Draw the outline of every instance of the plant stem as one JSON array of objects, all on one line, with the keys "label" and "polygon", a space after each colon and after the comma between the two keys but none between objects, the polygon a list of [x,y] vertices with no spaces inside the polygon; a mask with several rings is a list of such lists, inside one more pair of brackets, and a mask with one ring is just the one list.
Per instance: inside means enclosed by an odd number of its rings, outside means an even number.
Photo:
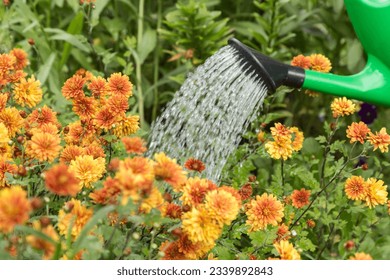
[{"label": "plant stem", "polygon": [[[142,88],[142,72],[141,65],[140,60],[136,61],[136,79],[137,87],[139,115],[140,121],[140,126],[143,127],[144,125],[144,102]],[[144,0],[140,0],[139,3],[138,20],[137,41],[137,47],[138,53],[141,48],[141,44],[143,35],[143,30],[144,8]]]},{"label": "plant stem", "polygon": [[285,160],[281,159],[281,172],[282,186],[283,187],[285,183],[284,170],[284,161]]},{"label": "plant stem", "polygon": [[[157,36],[157,41],[156,48],[154,54],[154,75],[153,79],[155,84],[153,85],[157,85],[159,76],[159,60],[160,44],[158,34]],[[156,119],[159,101],[158,88],[159,87],[155,86],[155,88],[153,92],[153,98],[154,100],[152,114],[152,121]],[[161,0],[157,0],[157,29],[158,31],[161,27],[162,21],[162,4]]]}]

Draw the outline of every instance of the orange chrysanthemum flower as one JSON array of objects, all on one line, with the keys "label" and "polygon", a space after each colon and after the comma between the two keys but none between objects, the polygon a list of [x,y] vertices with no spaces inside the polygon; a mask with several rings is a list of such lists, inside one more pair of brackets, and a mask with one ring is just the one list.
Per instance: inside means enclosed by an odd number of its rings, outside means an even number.
[{"label": "orange chrysanthemum flower", "polygon": [[[29,235],[26,237],[26,241],[30,244],[30,246],[38,250],[42,250],[44,254],[42,259],[51,259],[55,253],[56,245],[46,240],[40,238],[35,235]],[[58,234],[52,225],[48,225],[44,227],[42,227],[40,222],[36,220],[32,222],[32,227],[36,230],[51,238],[54,242],[59,240],[59,236]]]},{"label": "orange chrysanthemum flower", "polygon": [[69,165],[71,161],[76,159],[76,157],[77,157],[84,154],[84,150],[82,147],[74,145],[68,145],[70,146],[66,146],[62,151],[60,157],[60,163],[66,164]]},{"label": "orange chrysanthemum flower", "polygon": [[0,54],[0,75],[3,75],[8,73],[8,71],[13,70],[16,64],[16,58],[14,55],[10,54]]},{"label": "orange chrysanthemum flower", "polygon": [[222,229],[218,223],[211,217],[209,213],[204,207],[194,208],[182,215],[182,227],[183,233],[187,234],[190,241],[195,243],[200,242],[207,244],[214,244],[215,240],[218,238],[221,233]]},{"label": "orange chrysanthemum flower", "polygon": [[195,178],[188,178],[188,179],[185,184],[181,189],[183,193],[180,199],[183,203],[185,205],[191,206],[195,206],[195,207],[203,203],[204,200],[207,193],[210,191],[217,189],[217,186],[211,181],[210,180],[197,177],[193,177]]},{"label": "orange chrysanthemum flower", "polygon": [[374,151],[379,148],[382,153],[387,152],[388,152],[388,147],[390,143],[390,135],[386,133],[386,128],[383,127],[379,132],[377,132],[374,134],[370,132],[368,138],[369,143],[374,146]]},{"label": "orange chrysanthemum flower", "polygon": [[331,108],[333,115],[334,119],[335,118],[352,114],[356,111],[356,106],[352,101],[347,99],[346,97],[341,97],[343,98],[335,98],[331,104]]},{"label": "orange chrysanthemum flower", "polygon": [[108,107],[104,107],[99,111],[96,113],[94,120],[94,124],[99,128],[107,130],[111,129],[116,121],[117,121],[117,117],[112,113]]},{"label": "orange chrysanthemum flower", "polygon": [[345,192],[348,198],[352,200],[361,200],[365,198],[368,191],[368,187],[363,177],[359,176],[352,176],[346,180],[345,187]]},{"label": "orange chrysanthemum flower", "polygon": [[[85,224],[89,221],[93,214],[93,210],[86,207],[86,206],[82,205],[81,201],[72,198],[69,202],[66,203],[67,207],[72,209],[68,212],[63,209],[60,210],[58,216],[58,225],[59,233],[64,236],[67,236],[70,226],[72,226],[71,231],[71,235],[74,241],[78,237]],[[71,205],[71,207],[68,206]]]},{"label": "orange chrysanthemum flower", "polygon": [[293,58],[291,62],[292,67],[293,66],[300,67],[305,69],[309,69],[311,66],[311,61],[310,57],[307,57],[301,54],[294,57]]},{"label": "orange chrysanthemum flower", "polygon": [[217,189],[210,191],[206,194],[205,199],[205,208],[209,213],[210,217],[217,221],[221,226],[225,225],[229,225],[235,219],[239,212],[240,206],[240,202],[230,193],[224,190]]},{"label": "orange chrysanthemum flower", "polygon": [[109,88],[106,80],[102,77],[94,77],[88,85],[88,88],[91,92],[94,97],[98,99],[100,98],[104,98],[108,93]]},{"label": "orange chrysanthemum flower", "polygon": [[291,138],[291,132],[290,128],[287,127],[280,123],[275,123],[273,127],[271,127],[270,132],[271,130],[271,134],[275,140],[280,142],[290,140]]},{"label": "orange chrysanthemum flower", "polygon": [[347,128],[346,133],[347,137],[350,138],[350,143],[353,143],[358,141],[362,144],[363,144],[367,136],[367,134],[371,132],[367,125],[363,122],[359,122],[359,123],[354,122]]},{"label": "orange chrysanthemum flower", "polygon": [[23,119],[20,115],[18,110],[17,109],[13,107],[8,107],[10,108],[5,108],[4,110],[0,111],[0,123],[3,123],[7,129],[9,134],[10,139],[11,138],[15,136],[17,132],[21,129],[24,123]]},{"label": "orange chrysanthemum flower", "polygon": [[234,197],[235,197],[238,202],[241,208],[241,205],[242,201],[241,196],[238,191],[238,190],[235,189],[235,188],[223,185],[218,188],[219,191],[225,191],[229,193]]},{"label": "orange chrysanthemum flower", "polygon": [[201,160],[193,158],[190,158],[185,162],[184,167],[187,169],[192,171],[196,171],[200,173],[205,170],[205,165]]},{"label": "orange chrysanthemum flower", "polygon": [[126,96],[120,95],[112,95],[107,101],[107,105],[110,111],[116,116],[120,116],[125,114],[128,108],[129,108],[128,99]]},{"label": "orange chrysanthemum flower", "polygon": [[52,162],[58,156],[61,149],[60,141],[61,140],[59,136],[43,132],[38,132],[33,135],[31,139],[27,142],[26,153],[30,158],[34,158],[40,161],[45,161]]},{"label": "orange chrysanthemum flower", "polygon": [[274,243],[274,246],[278,252],[281,260],[300,260],[301,258],[299,253],[298,252],[291,243],[285,240],[281,240],[280,242]]},{"label": "orange chrysanthemum flower", "polygon": [[92,119],[95,115],[97,111],[97,101],[92,97],[86,97],[82,96],[74,100],[73,105],[73,111],[83,120],[88,119]]},{"label": "orange chrysanthemum flower", "polygon": [[21,70],[26,67],[29,63],[28,59],[28,55],[23,49],[17,48],[15,48],[10,51],[10,54],[14,56],[16,59],[14,66],[14,69],[19,70]]},{"label": "orange chrysanthemum flower", "polygon": [[183,253],[179,252],[178,242],[176,241],[174,242],[170,241],[166,240],[168,241],[164,241],[160,246],[160,252],[164,253],[163,254],[162,260],[182,260],[186,259]]},{"label": "orange chrysanthemum flower", "polygon": [[177,239],[178,247],[178,252],[183,253],[186,259],[196,260],[197,259],[204,255],[208,250],[205,251],[204,248],[201,243],[195,243],[190,240],[186,234],[182,234],[178,240]]},{"label": "orange chrysanthemum flower", "polygon": [[44,124],[38,128],[33,128],[29,131],[33,136],[36,133],[46,133],[54,135],[58,133],[58,129],[57,126],[54,125],[50,123],[51,124]]},{"label": "orange chrysanthemum flower", "polygon": [[0,189],[0,232],[7,233],[12,231],[16,225],[24,224],[28,220],[31,209],[30,203],[27,198],[27,193],[22,188],[18,186],[13,186],[15,187]]},{"label": "orange chrysanthemum flower", "polygon": [[268,225],[272,225],[276,226],[282,219],[284,215],[284,208],[281,202],[277,200],[275,196],[271,194],[264,193],[262,196],[257,195],[256,198],[246,204],[247,209],[246,214],[248,218],[246,223],[250,226],[249,231],[254,231],[261,230],[265,229]]},{"label": "orange chrysanthemum flower", "polygon": [[125,197],[129,197],[134,200],[138,200],[140,198],[140,194],[143,195],[150,193],[155,178],[154,175],[153,165],[152,161],[147,158],[141,157],[136,157],[132,158],[127,158],[120,163],[119,169],[115,176],[119,181]]},{"label": "orange chrysanthemum flower", "polygon": [[327,73],[332,69],[331,63],[329,59],[323,55],[321,54],[312,54],[311,56],[310,54],[310,59],[311,69],[317,71]]},{"label": "orange chrysanthemum flower", "polygon": [[292,205],[297,208],[301,208],[309,204],[310,192],[310,191],[303,188],[300,190],[294,190],[291,196],[292,201]]},{"label": "orange chrysanthemum flower", "polygon": [[266,133],[263,131],[259,131],[257,134],[257,140],[262,143],[264,143],[266,140]]},{"label": "orange chrysanthemum flower", "polygon": [[68,167],[64,164],[60,164],[54,166],[43,174],[45,174],[45,184],[48,189],[52,192],[58,195],[63,196],[74,196],[80,192],[81,188],[78,180],[73,172],[69,171]]},{"label": "orange chrysanthemum flower", "polygon": [[42,90],[40,87],[40,81],[35,79],[34,75],[32,77],[28,79],[22,78],[19,82],[14,85],[13,96],[14,99],[16,103],[22,106],[26,106],[30,108],[35,107],[42,99]]},{"label": "orange chrysanthemum flower", "polygon": [[246,184],[242,186],[238,192],[241,198],[241,200],[245,200],[251,197],[252,193],[253,193],[253,189],[251,185],[250,184]]},{"label": "orange chrysanthemum flower", "polygon": [[121,189],[119,181],[110,177],[104,182],[104,184],[103,188],[96,190],[95,190],[88,196],[92,199],[93,203],[106,205],[107,204],[116,204],[117,202],[118,197],[121,193]]},{"label": "orange chrysanthemum flower", "polygon": [[181,218],[182,212],[182,210],[180,206],[176,204],[172,203],[168,203],[163,209],[163,216],[165,216],[173,219],[177,219]]},{"label": "orange chrysanthemum flower", "polygon": [[108,85],[110,93],[114,95],[122,95],[128,98],[132,95],[132,90],[133,86],[131,82],[129,81],[129,77],[120,73],[113,73],[108,79]]},{"label": "orange chrysanthemum flower", "polygon": [[93,156],[94,159],[101,157],[101,158],[105,158],[105,155],[104,150],[100,145],[96,143],[92,143],[84,149],[84,153],[85,155],[89,155]]},{"label": "orange chrysanthemum flower", "polygon": [[137,132],[139,128],[139,116],[128,116],[126,117],[121,119],[116,125],[113,130],[113,134],[117,136],[119,138],[133,134]]},{"label": "orange chrysanthemum flower", "polygon": [[142,154],[147,150],[145,141],[142,138],[138,137],[124,137],[120,140],[124,143],[125,149],[127,153]]},{"label": "orange chrysanthemum flower", "polygon": [[26,124],[27,126],[36,127],[40,128],[43,125],[48,124],[52,124],[60,128],[61,126],[57,119],[57,113],[50,108],[45,105],[43,107],[35,110],[28,116],[26,120]]},{"label": "orange chrysanthemum flower", "polygon": [[369,178],[367,181],[367,192],[365,198],[364,197],[366,204],[369,208],[375,207],[377,205],[384,205],[387,201],[388,192],[387,191],[387,185],[382,185],[385,183],[381,180],[378,180],[374,178]]},{"label": "orange chrysanthemum flower", "polygon": [[86,96],[85,95],[83,88],[85,83],[85,78],[79,75],[74,75],[66,81],[65,82],[61,90],[64,97],[69,100],[70,99],[76,99],[82,97]]},{"label": "orange chrysanthemum flower", "polygon": [[105,159],[100,157],[95,159],[91,156],[87,155],[83,155],[76,157],[76,159],[71,161],[69,168],[69,171],[73,172],[78,180],[80,180],[80,185],[84,185],[88,188],[92,188],[92,183],[96,182],[102,177],[105,172]]},{"label": "orange chrysanthemum flower", "polygon": [[161,179],[171,185],[175,190],[179,190],[179,189],[186,181],[186,174],[183,170],[181,166],[177,164],[175,159],[171,159],[163,153],[159,153],[154,155],[155,162],[154,167],[154,172],[156,177]]},{"label": "orange chrysanthemum flower", "polygon": [[353,260],[372,260],[372,256],[363,252],[358,252],[356,253],[348,259]]},{"label": "orange chrysanthemum flower", "polygon": [[273,241],[275,242],[279,242],[283,240],[287,240],[291,238],[291,234],[288,228],[288,226],[283,223],[278,226],[277,234],[277,238]]}]

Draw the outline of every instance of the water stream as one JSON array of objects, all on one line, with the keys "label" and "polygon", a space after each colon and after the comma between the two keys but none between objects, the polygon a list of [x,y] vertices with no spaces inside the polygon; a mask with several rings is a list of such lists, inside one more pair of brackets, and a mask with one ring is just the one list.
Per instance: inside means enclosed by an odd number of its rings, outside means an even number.
[{"label": "water stream", "polygon": [[247,64],[243,61],[232,46],[225,46],[207,60],[192,73],[188,77],[153,125],[149,142],[149,155],[163,151],[170,157],[178,159],[179,163],[183,164],[190,156],[201,160],[206,164],[206,170],[202,174],[207,178],[217,182],[220,178],[222,169],[230,154],[235,150],[248,126],[262,106],[267,90],[260,78],[253,72],[248,70]]}]

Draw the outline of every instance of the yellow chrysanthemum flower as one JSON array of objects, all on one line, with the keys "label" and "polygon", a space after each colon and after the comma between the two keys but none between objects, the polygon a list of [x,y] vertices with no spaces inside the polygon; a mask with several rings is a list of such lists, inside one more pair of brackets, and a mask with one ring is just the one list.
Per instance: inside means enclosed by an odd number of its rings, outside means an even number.
[{"label": "yellow chrysanthemum flower", "polygon": [[13,107],[8,107],[10,108],[5,108],[4,110],[0,111],[0,123],[4,124],[8,130],[9,137],[14,137],[17,132],[23,127],[24,121],[22,117],[20,115],[18,109],[17,109]]},{"label": "yellow chrysanthemum flower", "polygon": [[374,178],[370,178],[366,181],[367,183],[367,194],[365,198],[366,204],[369,208],[375,207],[377,205],[384,205],[387,201],[388,192],[387,191],[387,185],[382,185],[385,183],[381,180],[378,180]]},{"label": "yellow chrysanthemum flower", "polygon": [[357,110],[356,106],[352,101],[347,99],[346,97],[341,97],[343,98],[335,98],[331,104],[331,108],[333,115],[334,119],[335,118],[352,114]]},{"label": "yellow chrysanthemum flower", "polygon": [[209,213],[210,217],[218,221],[221,226],[228,225],[235,219],[238,214],[240,207],[239,201],[230,193],[226,191],[217,189],[207,193],[205,199],[205,208]]},{"label": "yellow chrysanthemum flower", "polygon": [[356,253],[348,259],[353,260],[372,260],[372,256],[369,254],[362,252],[358,252]]},{"label": "yellow chrysanthemum flower", "polygon": [[76,159],[71,161],[69,168],[69,171],[74,173],[77,179],[79,179],[81,184],[85,185],[88,188],[92,188],[92,183],[96,182],[102,177],[105,172],[105,159],[100,157],[95,159],[89,155],[83,155],[76,157]]},{"label": "yellow chrysanthemum flower", "polygon": [[298,252],[291,243],[285,240],[281,240],[280,242],[274,243],[274,246],[278,252],[281,260],[300,260],[301,258],[299,253]]},{"label": "yellow chrysanthemum flower", "polygon": [[163,153],[155,154],[154,159],[155,160],[154,171],[156,177],[161,179],[168,183],[173,187],[175,191],[179,191],[181,187],[186,181],[186,173],[181,166],[176,163],[176,159],[172,159],[167,156]]},{"label": "yellow chrysanthemum flower", "polygon": [[71,231],[72,240],[76,239],[85,225],[93,215],[93,210],[88,208],[81,204],[81,201],[72,198],[69,202],[66,203],[66,207],[71,209],[68,213],[63,209],[60,210],[58,216],[58,225],[59,233],[64,236],[68,235],[69,226],[73,225],[72,226]]},{"label": "yellow chrysanthemum flower", "polygon": [[15,84],[13,92],[13,97],[16,103],[22,106],[26,106],[30,108],[35,107],[42,99],[42,90],[40,87],[40,81],[36,80],[34,76],[31,76],[33,77],[27,79],[23,78],[16,84]]},{"label": "yellow chrysanthemum flower", "polygon": [[7,144],[9,141],[10,140],[8,136],[8,130],[4,124],[0,122],[0,144]]},{"label": "yellow chrysanthemum flower", "polygon": [[284,160],[286,160],[292,156],[293,148],[292,149],[292,144],[290,140],[288,140],[284,142],[270,141],[265,144],[265,148],[272,158],[276,159],[280,159],[281,158]]},{"label": "yellow chrysanthemum flower", "polygon": [[221,233],[222,229],[218,223],[211,217],[209,211],[202,207],[197,208],[193,208],[187,212],[182,215],[182,229],[184,233],[188,235],[188,237],[193,243],[200,242],[208,244],[214,244],[215,240],[218,238]]},{"label": "yellow chrysanthemum flower", "polygon": [[192,207],[196,207],[204,202],[205,197],[207,193],[213,190],[217,189],[217,187],[213,182],[209,180],[204,178],[195,177],[193,178],[189,178],[186,182],[184,186],[180,188],[183,193],[180,199],[183,203],[183,205],[187,205]]},{"label": "yellow chrysanthemum flower", "polygon": [[129,116],[122,119],[122,120],[115,124],[115,126],[113,129],[113,134],[120,138],[125,137],[123,136],[128,136],[137,132],[139,128],[139,116]]},{"label": "yellow chrysanthemum flower", "polygon": [[164,205],[164,200],[162,195],[160,191],[155,187],[153,187],[148,197],[142,201],[140,208],[140,210],[144,213],[148,213],[154,208],[158,209],[162,209],[163,203]]}]

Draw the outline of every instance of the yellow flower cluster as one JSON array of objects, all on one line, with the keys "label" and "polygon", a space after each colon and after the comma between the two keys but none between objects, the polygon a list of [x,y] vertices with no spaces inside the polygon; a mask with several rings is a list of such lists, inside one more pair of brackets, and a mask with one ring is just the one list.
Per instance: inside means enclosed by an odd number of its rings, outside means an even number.
[{"label": "yellow flower cluster", "polygon": [[378,205],[382,205],[386,204],[388,200],[387,197],[388,193],[387,191],[387,187],[382,180],[378,180],[374,178],[370,178],[366,180],[360,176],[352,176],[346,180],[345,185],[345,192],[348,198],[352,200],[358,200],[365,201],[366,205],[370,208],[374,207]]},{"label": "yellow flower cluster", "polygon": [[291,157],[294,151],[298,151],[302,148],[304,137],[302,132],[296,127],[286,127],[280,123],[276,123],[271,129],[271,134],[274,141],[269,141],[265,144],[265,148],[272,158],[277,159],[281,159],[286,160]]}]

